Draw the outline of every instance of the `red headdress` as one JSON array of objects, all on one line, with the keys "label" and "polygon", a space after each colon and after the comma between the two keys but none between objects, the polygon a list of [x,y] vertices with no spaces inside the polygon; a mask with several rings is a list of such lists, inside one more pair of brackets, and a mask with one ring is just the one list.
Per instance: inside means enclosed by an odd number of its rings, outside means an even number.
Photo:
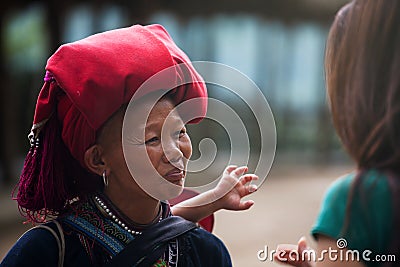
[{"label": "red headdress", "polygon": [[[186,54],[178,48],[164,28],[159,25],[135,26],[113,30],[93,35],[81,40],[63,45],[47,61],[45,82],[37,100],[31,135],[31,148],[25,160],[18,188],[17,200],[19,205],[28,215],[30,219],[37,220],[37,214],[58,214],[70,200],[96,188],[89,183],[95,183],[83,166],[84,152],[95,143],[96,131],[124,104],[128,103],[133,95],[144,82],[157,73],[168,68],[173,69],[161,84],[173,89],[169,92],[176,104],[192,98],[201,98],[196,107],[192,107],[198,118],[195,123],[205,116],[207,105],[207,92],[205,84],[192,65]],[[148,90],[162,89],[155,87]],[[79,188],[78,184],[84,185]]]}]

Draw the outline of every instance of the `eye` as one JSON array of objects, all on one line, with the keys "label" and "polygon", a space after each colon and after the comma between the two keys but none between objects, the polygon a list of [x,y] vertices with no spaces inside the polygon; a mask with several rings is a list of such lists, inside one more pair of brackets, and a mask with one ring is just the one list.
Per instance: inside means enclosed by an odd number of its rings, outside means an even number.
[{"label": "eye", "polygon": [[186,134],[186,129],[182,129],[180,132],[180,137],[181,137]]},{"label": "eye", "polygon": [[153,137],[145,141],[146,146],[148,144],[152,144],[156,143],[159,139],[158,137]]},{"label": "eye", "polygon": [[186,133],[186,129],[184,128],[182,129],[181,130],[176,132],[176,136],[180,137],[179,138],[183,137]]}]

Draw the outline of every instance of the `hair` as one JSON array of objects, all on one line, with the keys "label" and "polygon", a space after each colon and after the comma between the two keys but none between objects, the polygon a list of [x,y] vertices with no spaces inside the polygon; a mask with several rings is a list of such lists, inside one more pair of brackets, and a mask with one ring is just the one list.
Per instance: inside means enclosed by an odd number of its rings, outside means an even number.
[{"label": "hair", "polygon": [[352,2],[344,11],[339,13],[328,38],[326,54],[326,70],[327,86],[334,125],[341,140],[348,153],[354,158],[360,168],[375,168],[395,170],[400,170],[400,86],[400,27],[400,2],[396,0],[362,0]]},{"label": "hair", "polygon": [[[392,191],[393,231],[398,234],[397,226],[400,218],[399,210],[400,202],[398,197],[400,169],[400,39],[400,0],[355,0],[345,6],[338,12],[328,35],[325,58],[325,65],[326,83],[333,123],[344,148],[355,161],[359,170],[353,185],[350,200],[355,194],[355,190],[361,182],[363,173],[370,169],[377,169],[387,174],[389,185]],[[400,236],[394,234],[391,247],[395,253],[400,246]]]}]

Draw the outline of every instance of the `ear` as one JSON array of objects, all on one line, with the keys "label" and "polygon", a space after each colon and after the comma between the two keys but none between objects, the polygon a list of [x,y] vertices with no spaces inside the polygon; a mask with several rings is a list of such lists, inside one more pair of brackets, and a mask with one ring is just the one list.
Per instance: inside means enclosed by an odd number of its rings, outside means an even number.
[{"label": "ear", "polygon": [[84,155],[84,162],[87,168],[92,172],[101,176],[103,173],[105,169],[105,164],[102,159],[102,148],[98,145],[96,144],[87,149]]}]

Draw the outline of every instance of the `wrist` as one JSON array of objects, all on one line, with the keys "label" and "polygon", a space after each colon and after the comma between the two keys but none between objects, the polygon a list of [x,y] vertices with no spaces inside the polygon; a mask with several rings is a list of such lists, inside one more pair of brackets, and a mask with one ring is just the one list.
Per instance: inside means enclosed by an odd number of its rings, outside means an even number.
[{"label": "wrist", "polygon": [[215,188],[211,190],[210,190],[212,194],[211,200],[212,199],[213,201],[211,203],[213,211],[215,212],[221,209],[223,209],[225,208],[224,205],[223,197],[219,191]]}]

